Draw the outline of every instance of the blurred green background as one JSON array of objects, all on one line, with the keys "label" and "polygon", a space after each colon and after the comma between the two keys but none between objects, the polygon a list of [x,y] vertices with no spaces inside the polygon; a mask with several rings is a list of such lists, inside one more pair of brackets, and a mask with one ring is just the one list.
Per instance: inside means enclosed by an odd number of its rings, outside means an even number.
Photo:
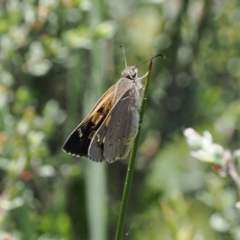
[{"label": "blurred green background", "polygon": [[[139,64],[159,52],[168,58],[154,60],[148,103],[146,108],[125,227],[123,239],[136,240],[194,240],[225,239],[240,240],[240,216],[235,204],[239,198],[238,190],[229,178],[221,178],[206,164],[192,158],[183,136],[183,129],[193,127],[199,131],[209,130],[216,142],[232,150],[239,148],[240,110],[239,90],[240,78],[240,0],[221,1],[205,0],[106,0],[0,0],[0,239],[9,240],[81,240],[97,240],[114,239],[127,165],[127,160],[120,160],[113,164],[97,163],[73,157],[62,152],[61,148],[66,138],[91,109],[102,94],[119,79],[124,68],[124,60],[119,45],[124,45],[128,65]],[[147,72],[148,64],[143,64],[138,71],[140,76]]]}]

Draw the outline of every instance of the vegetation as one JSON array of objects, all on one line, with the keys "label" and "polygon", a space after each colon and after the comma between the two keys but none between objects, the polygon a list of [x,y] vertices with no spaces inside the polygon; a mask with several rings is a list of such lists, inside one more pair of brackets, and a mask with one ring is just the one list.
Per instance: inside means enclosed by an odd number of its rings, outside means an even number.
[{"label": "vegetation", "polygon": [[[124,67],[124,60],[119,45],[124,45],[128,65],[139,64],[159,53],[166,55],[166,60],[154,59],[148,96],[146,105],[125,223],[123,239],[140,240],[202,240],[206,239],[240,240],[239,192],[238,181],[226,167],[226,159],[230,159],[236,175],[239,171],[240,111],[239,89],[240,81],[240,50],[239,46],[240,2],[236,0],[223,1],[201,0],[165,1],[136,1],[44,0],[6,0],[0,2],[0,239],[27,240],[73,240],[86,239],[97,240],[114,239],[128,164],[128,160],[120,160],[113,164],[97,163],[67,155],[61,149],[66,138],[91,109],[106,89],[118,80]],[[145,75],[149,64],[139,66],[139,76]]]}]

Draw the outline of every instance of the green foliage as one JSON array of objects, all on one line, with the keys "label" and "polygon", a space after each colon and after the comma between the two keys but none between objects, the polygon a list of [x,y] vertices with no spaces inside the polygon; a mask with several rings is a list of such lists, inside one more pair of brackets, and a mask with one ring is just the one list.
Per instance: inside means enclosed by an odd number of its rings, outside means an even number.
[{"label": "green foliage", "polygon": [[[127,168],[126,161],[122,160],[110,165],[100,165],[66,155],[61,150],[64,140],[93,106],[96,101],[109,86],[115,83],[124,67],[124,60],[118,46],[124,44],[128,65],[139,64],[157,53],[163,53],[168,59],[154,61],[148,100],[144,118],[124,232],[126,239],[155,239],[198,240],[203,239],[240,240],[239,221],[239,190],[229,176],[222,177],[211,169],[206,162],[224,167],[224,151],[231,148],[237,172],[239,168],[239,120],[240,50],[239,46],[240,4],[237,0],[215,2],[206,0],[164,1],[122,1],[56,0],[47,1],[10,0],[0,2],[0,239],[94,239],[100,231],[102,238],[114,239],[123,186]],[[184,139],[183,130],[190,127],[200,132],[208,131],[202,136],[197,134],[189,143],[199,161],[191,157],[190,151]],[[148,70],[146,64],[139,67],[140,77]],[[91,165],[96,169],[90,172]]]}]

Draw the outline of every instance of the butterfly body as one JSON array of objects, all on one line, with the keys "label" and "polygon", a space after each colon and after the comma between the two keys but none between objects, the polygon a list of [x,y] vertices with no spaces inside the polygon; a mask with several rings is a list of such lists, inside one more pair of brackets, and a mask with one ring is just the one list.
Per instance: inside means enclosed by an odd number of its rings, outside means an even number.
[{"label": "butterfly body", "polygon": [[104,160],[112,162],[118,159],[126,158],[130,151],[132,142],[136,135],[137,135],[139,123],[139,110],[142,100],[143,86],[137,75],[138,68],[134,66],[129,66],[123,71],[120,80],[106,91],[89,114],[77,127],[70,135],[63,146],[64,151],[72,155],[79,157],[87,157],[96,162],[101,162]]}]

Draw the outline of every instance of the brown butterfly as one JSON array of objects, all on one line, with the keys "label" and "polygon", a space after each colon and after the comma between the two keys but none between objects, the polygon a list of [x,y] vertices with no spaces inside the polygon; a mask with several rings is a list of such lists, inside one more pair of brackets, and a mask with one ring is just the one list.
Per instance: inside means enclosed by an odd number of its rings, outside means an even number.
[{"label": "brown butterfly", "polygon": [[[141,105],[143,92],[143,86],[140,80],[147,76],[148,72],[141,78],[137,77],[138,70],[137,66],[127,66],[125,56],[124,54],[125,63],[126,67],[117,83],[110,87],[103,95],[89,114],[77,127],[70,135],[64,144],[63,149],[65,152],[77,157],[87,157],[94,161],[99,162],[106,160],[110,162],[127,157],[131,148],[132,142],[137,134],[139,123],[139,109]],[[164,55],[158,54],[158,55],[150,59],[151,60],[156,57]]]}]

